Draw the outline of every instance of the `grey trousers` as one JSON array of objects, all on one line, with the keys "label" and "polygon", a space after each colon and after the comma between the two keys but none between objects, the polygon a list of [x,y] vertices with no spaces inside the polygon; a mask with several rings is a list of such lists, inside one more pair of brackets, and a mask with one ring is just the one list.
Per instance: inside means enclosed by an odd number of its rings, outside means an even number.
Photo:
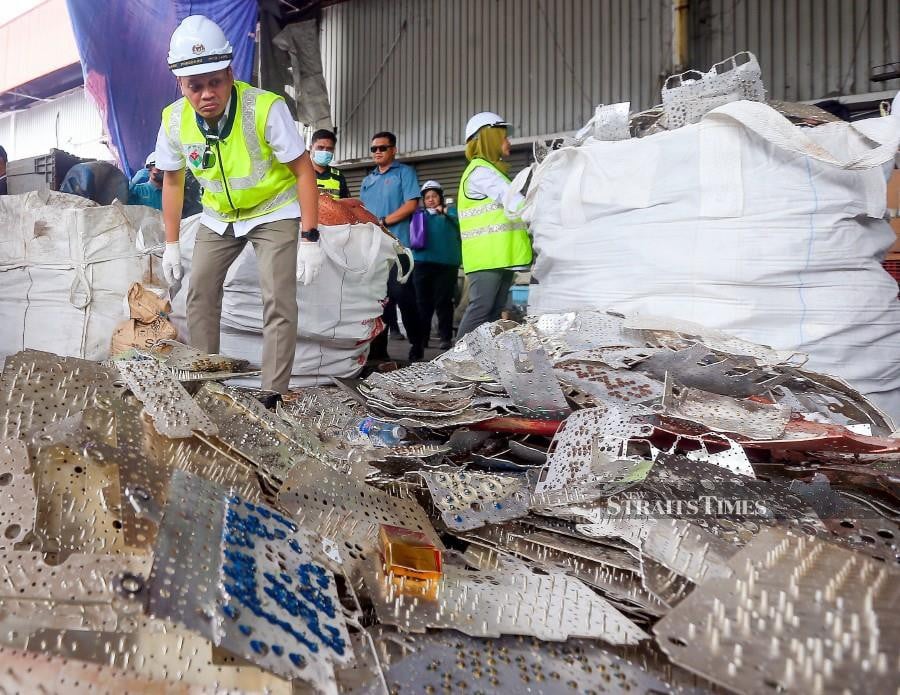
[{"label": "grey trousers", "polygon": [[299,218],[293,218],[261,224],[244,237],[235,238],[232,225],[221,235],[201,224],[197,233],[193,254],[190,286],[187,298],[186,313],[191,346],[210,354],[219,353],[223,285],[227,271],[249,241],[253,246],[257,259],[260,286],[263,300],[263,328],[262,387],[283,393],[288,390],[292,370],[297,338],[298,310],[296,291],[296,270]]},{"label": "grey trousers", "polygon": [[457,340],[484,323],[494,321],[500,318],[501,312],[507,302],[509,290],[514,280],[514,271],[509,269],[495,269],[471,272],[466,275],[469,284],[468,295],[469,303],[460,323],[457,334]]}]

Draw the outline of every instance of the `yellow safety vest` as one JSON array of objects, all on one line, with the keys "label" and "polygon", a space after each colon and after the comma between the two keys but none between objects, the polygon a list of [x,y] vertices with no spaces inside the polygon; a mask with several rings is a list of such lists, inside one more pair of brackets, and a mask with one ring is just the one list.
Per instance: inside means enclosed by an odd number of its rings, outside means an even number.
[{"label": "yellow safety vest", "polygon": [[483,166],[492,169],[509,182],[508,177],[488,161],[476,158],[470,162],[464,172],[460,183],[458,208],[464,272],[468,273],[477,271],[530,265],[532,258],[532,248],[526,225],[521,219],[508,217],[502,205],[490,198],[474,199],[469,197],[466,188],[467,181],[473,170]]},{"label": "yellow safety vest", "polygon": [[[296,201],[296,177],[285,165],[278,161],[263,134],[271,106],[282,97],[235,80],[235,91],[231,97],[237,101],[230,131],[226,125],[224,139],[208,142],[198,123],[198,117],[184,97],[163,109],[163,121],[170,140],[177,145],[184,155],[187,169],[196,177],[203,188],[202,204],[206,213],[223,222],[230,222],[262,216]],[[208,145],[213,156],[210,168],[203,169],[203,158]]]},{"label": "yellow safety vest", "polygon": [[337,174],[335,169],[329,166],[325,173],[327,175],[321,178],[317,174],[317,185],[320,190],[329,194],[333,199],[340,199],[340,179]]}]

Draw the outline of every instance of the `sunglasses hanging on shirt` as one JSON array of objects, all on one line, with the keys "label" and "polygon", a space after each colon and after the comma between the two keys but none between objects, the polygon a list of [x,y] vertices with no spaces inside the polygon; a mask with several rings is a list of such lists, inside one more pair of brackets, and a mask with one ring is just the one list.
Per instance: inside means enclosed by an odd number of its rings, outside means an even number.
[{"label": "sunglasses hanging on shirt", "polygon": [[220,139],[216,134],[205,134],[206,146],[203,154],[202,165],[202,169],[208,169],[214,167],[216,163],[216,156],[211,147],[219,143]]}]

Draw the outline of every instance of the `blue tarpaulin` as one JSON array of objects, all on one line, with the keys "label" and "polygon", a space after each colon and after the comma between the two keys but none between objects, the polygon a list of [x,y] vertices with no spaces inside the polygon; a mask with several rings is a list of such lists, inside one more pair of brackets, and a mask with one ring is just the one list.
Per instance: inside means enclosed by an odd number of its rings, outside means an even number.
[{"label": "blue tarpaulin", "polygon": [[180,96],[176,80],[168,68],[166,61],[171,34],[180,21],[193,14],[207,15],[220,25],[234,48],[233,70],[237,79],[249,81],[252,75],[254,44],[258,7],[256,0],[125,0],[66,0],[81,60],[86,89],[98,107],[109,139],[109,146],[128,175],[141,168],[147,156],[154,148],[162,109]]}]

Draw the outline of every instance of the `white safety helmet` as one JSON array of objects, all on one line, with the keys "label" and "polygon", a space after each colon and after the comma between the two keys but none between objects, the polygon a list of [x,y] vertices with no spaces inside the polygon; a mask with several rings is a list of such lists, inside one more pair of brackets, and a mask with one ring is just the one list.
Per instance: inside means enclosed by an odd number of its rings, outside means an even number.
[{"label": "white safety helmet", "polygon": [[224,69],[231,65],[233,50],[221,28],[213,21],[203,15],[192,15],[185,18],[176,29],[171,37],[168,64],[173,73],[178,77],[209,73]]},{"label": "white safety helmet", "polygon": [[510,124],[504,120],[501,116],[493,112],[480,112],[471,117],[468,121],[465,128],[465,140],[468,141],[477,134],[480,129],[487,126],[496,127],[508,127]]},{"label": "white safety helmet", "polygon": [[420,191],[423,195],[427,190],[434,190],[438,191],[443,196],[443,189],[440,183],[435,180],[428,180],[421,186]]},{"label": "white safety helmet", "polygon": [[155,164],[156,158],[156,151],[152,151],[147,157],[145,161],[145,167],[148,168],[153,164]]}]

